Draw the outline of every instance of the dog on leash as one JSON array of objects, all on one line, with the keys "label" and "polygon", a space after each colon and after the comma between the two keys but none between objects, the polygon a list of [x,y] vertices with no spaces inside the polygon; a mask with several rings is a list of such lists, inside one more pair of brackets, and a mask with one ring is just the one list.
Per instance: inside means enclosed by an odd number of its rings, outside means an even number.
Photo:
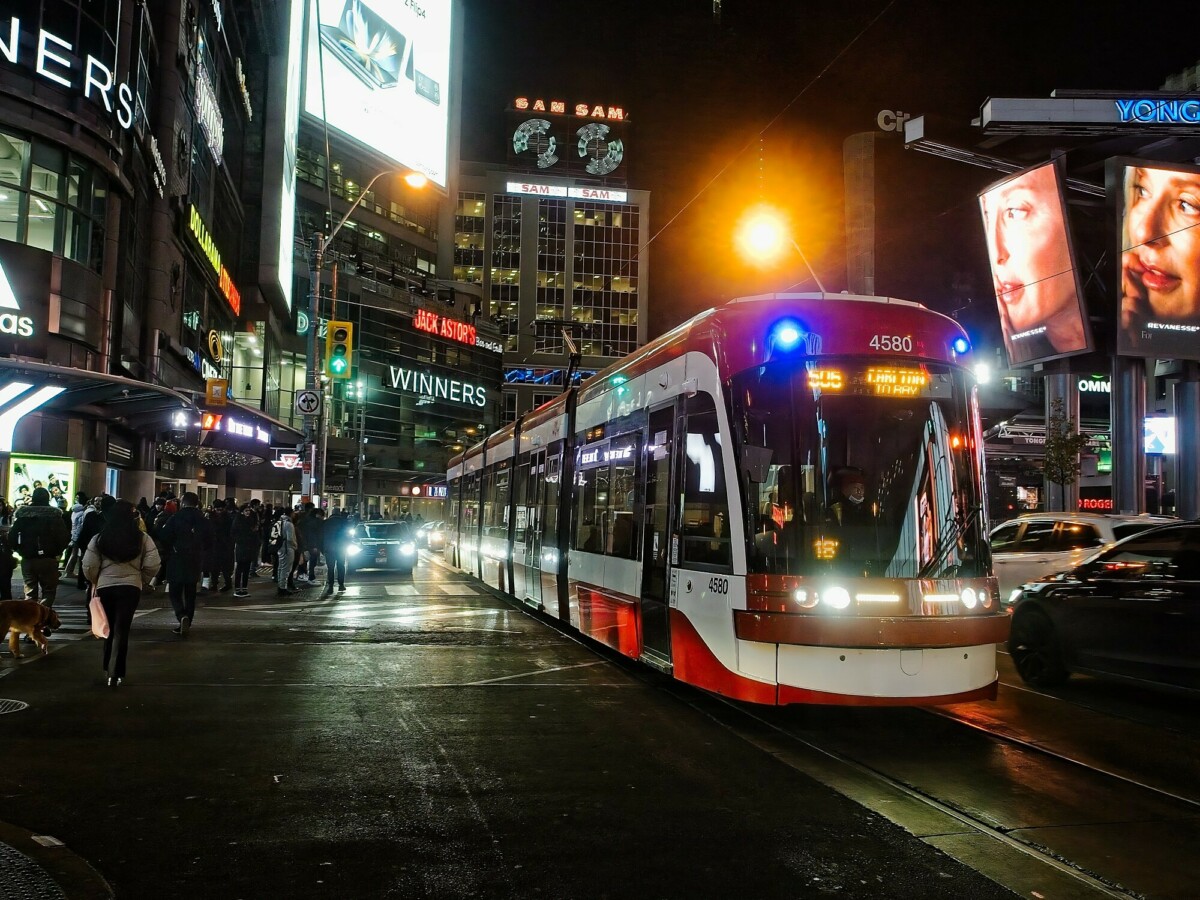
[{"label": "dog on leash", "polygon": [[48,643],[43,633],[45,628],[58,629],[62,625],[58,615],[53,609],[33,600],[9,600],[0,602],[0,636],[8,633],[10,650],[15,658],[22,658],[19,647],[19,636],[24,634],[37,644],[43,655],[48,654]]}]

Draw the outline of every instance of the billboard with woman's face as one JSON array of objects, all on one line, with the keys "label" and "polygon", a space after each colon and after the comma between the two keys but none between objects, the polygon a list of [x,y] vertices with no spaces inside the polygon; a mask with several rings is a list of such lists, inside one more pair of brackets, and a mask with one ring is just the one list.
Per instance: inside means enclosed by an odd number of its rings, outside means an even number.
[{"label": "billboard with woman's face", "polygon": [[1121,291],[1117,348],[1119,354],[1154,358],[1200,360],[1200,167],[1174,165],[1148,161],[1121,161],[1120,194],[1117,206],[1120,239]]},{"label": "billboard with woman's face", "polygon": [[1060,172],[1053,162],[1020,172],[986,189],[979,195],[993,281],[1010,366],[1018,366],[1087,352],[1092,349],[1091,333],[1078,281],[1067,227]]}]

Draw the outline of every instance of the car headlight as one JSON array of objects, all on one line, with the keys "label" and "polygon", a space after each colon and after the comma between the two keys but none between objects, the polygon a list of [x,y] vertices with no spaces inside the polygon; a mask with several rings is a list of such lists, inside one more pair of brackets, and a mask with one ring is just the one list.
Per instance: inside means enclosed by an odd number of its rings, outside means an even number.
[{"label": "car headlight", "polygon": [[361,546],[357,544],[350,544],[347,549],[347,554],[351,556],[359,554],[362,550]]},{"label": "car headlight", "polygon": [[400,544],[400,550],[403,555],[413,555],[416,551],[415,543],[410,542],[405,542]]}]

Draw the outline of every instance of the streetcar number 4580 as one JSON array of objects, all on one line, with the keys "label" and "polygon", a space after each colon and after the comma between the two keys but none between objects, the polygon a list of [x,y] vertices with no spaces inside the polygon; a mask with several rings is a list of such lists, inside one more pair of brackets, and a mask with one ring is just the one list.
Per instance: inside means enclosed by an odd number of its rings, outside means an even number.
[{"label": "streetcar number 4580", "polygon": [[913,343],[911,335],[884,335],[876,334],[869,340],[869,346],[874,349],[892,352],[899,352],[910,353],[913,349]]}]

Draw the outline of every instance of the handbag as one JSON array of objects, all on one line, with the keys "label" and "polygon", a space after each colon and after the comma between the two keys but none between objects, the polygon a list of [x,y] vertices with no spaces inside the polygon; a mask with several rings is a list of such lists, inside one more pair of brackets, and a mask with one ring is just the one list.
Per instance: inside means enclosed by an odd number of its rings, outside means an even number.
[{"label": "handbag", "polygon": [[97,589],[93,591],[88,607],[91,621],[91,631],[96,638],[107,639],[111,633],[107,617]]}]

